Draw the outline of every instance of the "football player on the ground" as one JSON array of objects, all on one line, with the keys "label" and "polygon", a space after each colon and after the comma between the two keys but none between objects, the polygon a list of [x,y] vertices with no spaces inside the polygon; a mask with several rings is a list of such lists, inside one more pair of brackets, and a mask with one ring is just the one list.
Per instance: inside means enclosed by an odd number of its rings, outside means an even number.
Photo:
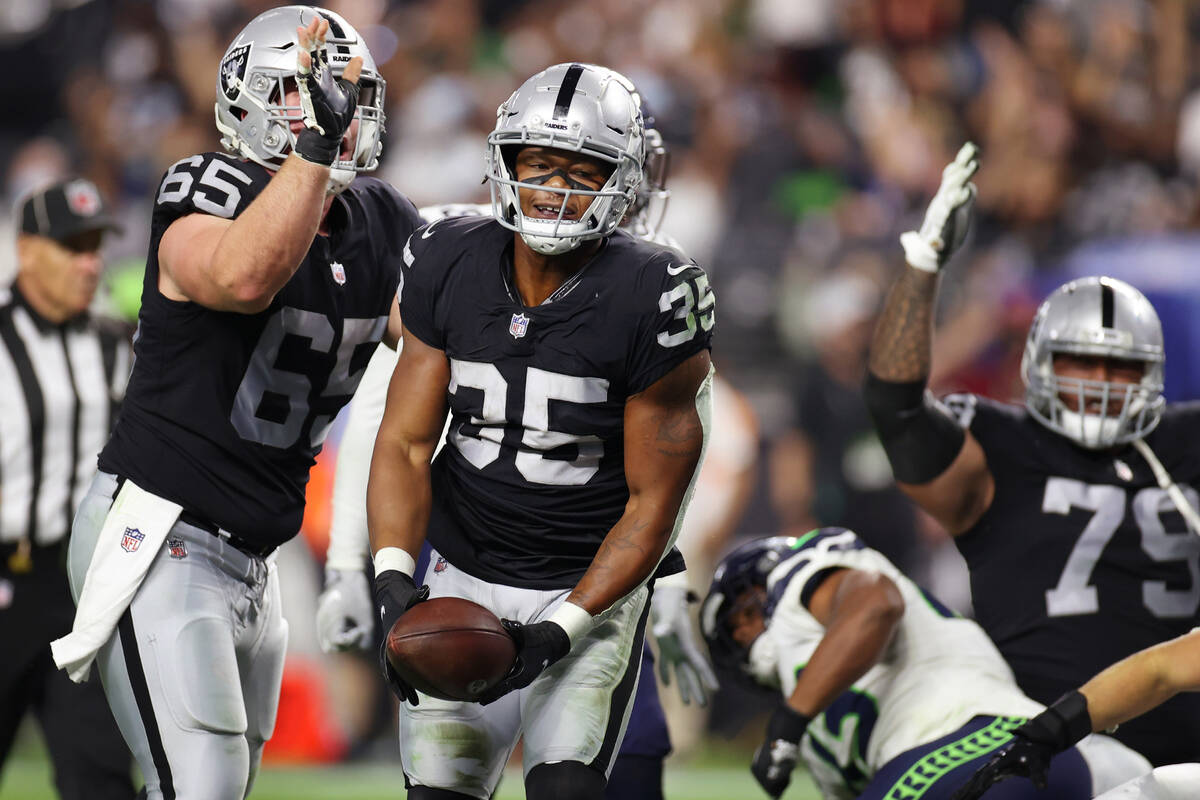
[{"label": "football player on the ground", "polygon": [[[401,696],[400,755],[412,798],[490,797],[518,735],[524,734],[525,786],[528,798],[603,798],[607,773],[621,739],[638,673],[652,577],[682,568],[672,543],[702,451],[707,410],[714,299],[702,269],[672,250],[656,247],[618,230],[643,175],[643,123],[635,98],[619,75],[593,65],[561,64],[532,76],[500,108],[487,155],[494,217],[445,219],[411,236],[400,295],[405,337],[373,455],[367,503],[377,591],[385,630],[426,592],[413,582],[415,560],[428,533],[437,567],[426,572],[429,595],[471,598],[503,616],[519,652],[511,673],[476,704],[420,697],[383,663],[391,686]],[[447,445],[430,465],[449,405],[451,416]]]},{"label": "football player on the ground", "polygon": [[[800,537],[772,537],[744,543],[721,561],[701,610],[702,628],[715,663],[731,678],[783,695],[784,701],[769,719],[765,739],[753,758],[751,773],[770,797],[783,795],[797,761],[803,758],[824,796],[833,800],[947,799],[966,777],[1011,739],[1013,730],[1043,707],[1020,692],[1005,661],[978,625],[951,612],[847,528],[821,528]],[[1054,757],[1049,770],[1050,792],[1043,794],[1030,785],[1003,796],[1009,800],[1091,798],[1094,791],[1150,769],[1144,758],[1109,739],[1101,747],[1105,760],[1122,763],[1126,772],[1097,776],[1080,750],[1070,748]]]},{"label": "football player on the ground", "polygon": [[[1062,285],[1042,304],[1029,331],[1021,371],[1026,386],[1025,405],[1010,405],[971,395],[952,396],[940,404],[925,392],[931,362],[932,322],[940,272],[962,241],[976,190],[969,182],[978,165],[976,149],[967,143],[946,171],[921,228],[900,237],[908,264],[889,293],[871,345],[865,395],[899,486],[952,535],[969,568],[975,614],[1013,669],[1024,692],[1047,704],[1111,663],[1154,644],[1179,636],[1196,626],[1200,599],[1200,538],[1188,530],[1182,511],[1197,504],[1200,484],[1200,404],[1166,404],[1162,395],[1164,350],[1161,325],[1151,303],[1132,286],[1112,278],[1084,278]],[[1200,759],[1200,695],[1183,694],[1120,729],[1116,736],[1158,764]]]},{"label": "football player on the ground", "polygon": [[236,800],[246,795],[275,722],[287,635],[272,551],[299,531],[309,469],[336,412],[351,398],[369,355],[387,331],[400,333],[392,294],[399,281],[404,241],[420,222],[411,203],[380,181],[355,175],[377,164],[384,85],[361,37],[342,17],[321,9],[291,5],[256,16],[227,49],[217,77],[216,123],[229,154],[205,153],[182,159],[167,171],[155,200],[134,367],[121,416],[99,460],[99,471],[75,518],[68,563],[78,606],[73,634],[55,643],[55,659],[78,681],[96,657],[113,712],[140,766],[149,798],[197,797]]},{"label": "football player on the ground", "polygon": [[[351,406],[339,448],[324,588],[319,599],[316,622],[320,646],[327,652],[369,647],[373,640],[374,612],[364,567],[369,553],[365,497],[370,458],[384,409],[388,385],[398,357],[397,350],[380,345],[367,368]],[[641,669],[626,734],[609,776],[605,797],[616,800],[662,800],[662,777],[664,760],[673,747],[655,681],[648,645],[644,648]],[[716,679],[693,629],[686,571],[657,580],[652,594],[650,629],[659,647],[659,671],[665,684],[674,683],[683,704],[707,705],[708,693],[717,688]],[[646,151],[643,182],[622,226],[642,239],[683,251],[679,244],[660,229],[667,196],[667,149],[651,118],[646,116]],[[453,217],[482,217],[492,215],[491,204],[458,204],[421,207],[420,216],[426,223]],[[694,508],[681,529],[679,547],[689,561],[693,558],[682,541],[694,519]],[[722,397],[720,377],[714,374],[713,405]],[[702,467],[696,481],[703,483],[706,470]],[[737,479],[728,491],[737,494]],[[708,521],[720,525],[724,519]]]},{"label": "football player on the ground", "polygon": [[[1045,786],[1048,765],[1056,754],[1070,747],[1091,732],[1107,730],[1142,714],[1181,692],[1200,691],[1200,630],[1137,653],[1106,669],[1076,690],[1067,693],[1039,715],[1029,720],[1014,731],[1013,741],[978,770],[969,782],[953,796],[953,800],[977,800],[995,783],[1017,775],[1029,778],[1038,786]],[[1200,763],[1160,768],[1128,785],[1115,789],[1104,798],[1128,797],[1149,800],[1182,800],[1194,798],[1200,782]]]}]

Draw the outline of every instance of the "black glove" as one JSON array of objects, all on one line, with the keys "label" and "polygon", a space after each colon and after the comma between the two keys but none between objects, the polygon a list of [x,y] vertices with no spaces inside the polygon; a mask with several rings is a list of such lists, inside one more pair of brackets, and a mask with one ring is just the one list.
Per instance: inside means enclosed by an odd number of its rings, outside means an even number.
[{"label": "black glove", "polygon": [[755,753],[751,767],[751,773],[771,798],[777,798],[781,796],[790,782],[791,774],[796,765],[799,755],[799,743],[812,719],[783,704],[773,713],[767,725],[765,740]]},{"label": "black glove", "polygon": [[306,71],[298,69],[297,78],[305,127],[297,136],[295,150],[304,160],[327,166],[332,165],[340,152],[342,139],[356,112],[359,94],[359,85],[344,78],[335,79],[328,63],[324,40],[314,42],[310,51],[311,67]]},{"label": "black glove", "polygon": [[481,695],[478,702],[484,705],[491,703],[508,693],[528,686],[546,669],[566,655],[570,648],[570,640],[563,628],[556,623],[548,620],[527,625],[504,618],[502,624],[516,644],[517,656],[512,668],[505,678]]},{"label": "black glove", "polygon": [[380,660],[381,670],[392,691],[402,700],[417,706],[418,698],[415,689],[402,679],[391,666],[387,656],[387,637],[395,622],[409,609],[428,598],[429,590],[427,586],[417,587],[413,579],[406,574],[397,570],[386,570],[375,576],[375,600],[380,614],[383,633],[383,640],[380,647]]},{"label": "black glove", "polygon": [[1092,727],[1085,697],[1076,690],[1063,696],[1039,715],[1027,721],[1013,731],[1013,741],[993,757],[973,775],[971,779],[953,795],[952,800],[972,800],[980,797],[994,784],[1013,776],[1028,777],[1039,790],[1047,787],[1049,766],[1053,757],[1091,733]]}]

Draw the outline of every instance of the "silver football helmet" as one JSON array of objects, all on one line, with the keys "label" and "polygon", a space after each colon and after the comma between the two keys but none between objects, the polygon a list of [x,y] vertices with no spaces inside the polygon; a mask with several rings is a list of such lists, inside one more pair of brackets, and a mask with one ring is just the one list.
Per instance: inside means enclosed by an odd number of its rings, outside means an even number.
[{"label": "silver football helmet", "polygon": [[306,27],[317,14],[330,22],[326,45],[331,69],[338,75],[355,55],[363,58],[358,109],[350,128],[354,143],[348,156],[340,155],[331,167],[329,185],[331,193],[346,189],[357,173],[376,169],[382,148],[381,137],[384,127],[384,94],[386,86],[361,35],[340,15],[321,8],[306,6],[284,6],[267,11],[254,18],[234,39],[223,56],[217,76],[215,114],[222,145],[228,151],[277,171],[296,142],[290,124],[302,116],[300,104],[284,105],[287,93],[297,76],[297,27]]},{"label": "silver football helmet", "polygon": [[[611,70],[596,65],[572,63],[554,65],[528,79],[498,108],[496,127],[488,137],[487,167],[493,214],[503,226],[520,234],[532,250],[554,256],[575,249],[585,240],[603,238],[614,232],[628,212],[643,177],[644,126],[637,98],[627,85],[628,81]],[[523,146],[539,146],[583,153],[614,165],[612,174],[599,190],[593,191],[517,182],[513,165],[516,153]],[[520,188],[555,192],[563,195],[563,204],[557,219],[533,219],[521,214],[519,195]],[[563,219],[567,199],[574,195],[590,196],[594,199],[578,221]]]},{"label": "silver football helmet", "polygon": [[[1089,277],[1071,281],[1055,290],[1039,307],[1028,335],[1020,370],[1026,387],[1026,403],[1032,415],[1048,428],[1069,438],[1087,449],[1102,449],[1140,439],[1153,430],[1160,420],[1166,402],[1162,395],[1165,357],[1160,319],[1148,299],[1128,283],[1109,277]],[[1096,356],[1144,363],[1141,381],[1133,383],[1068,378],[1055,374],[1054,357],[1056,353]],[[1075,398],[1076,412],[1064,401],[1064,397]],[[1120,402],[1120,412],[1111,411],[1114,400]]]}]

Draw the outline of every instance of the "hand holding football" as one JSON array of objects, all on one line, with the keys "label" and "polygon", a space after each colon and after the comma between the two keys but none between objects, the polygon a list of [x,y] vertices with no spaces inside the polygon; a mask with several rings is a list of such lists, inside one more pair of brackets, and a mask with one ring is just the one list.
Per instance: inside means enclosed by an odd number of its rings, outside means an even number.
[{"label": "hand holding football", "polygon": [[480,605],[466,599],[446,597],[432,599],[416,605],[399,618],[387,635],[387,655],[392,668],[418,691],[439,699],[473,701],[507,675],[516,657],[515,643],[492,612]]}]

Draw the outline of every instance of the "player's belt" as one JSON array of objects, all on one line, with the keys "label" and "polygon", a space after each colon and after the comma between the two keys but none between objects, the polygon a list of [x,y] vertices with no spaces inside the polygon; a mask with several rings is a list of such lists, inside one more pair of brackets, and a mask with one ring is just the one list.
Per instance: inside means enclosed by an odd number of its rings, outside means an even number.
[{"label": "player's belt", "polygon": [[[225,541],[239,551],[252,557],[265,558],[277,549],[275,545],[254,544],[229,531],[221,528],[217,525],[192,512],[185,509],[179,515],[179,521],[204,531]],[[116,476],[116,488],[113,494],[113,498],[118,494],[125,480],[125,476]]]},{"label": "player's belt", "polygon": [[251,543],[232,533],[206,520],[191,512],[185,510],[180,514],[179,521],[207,532],[225,541],[232,546],[247,555],[259,558],[264,558],[272,553],[276,549],[275,545],[267,545]]}]

